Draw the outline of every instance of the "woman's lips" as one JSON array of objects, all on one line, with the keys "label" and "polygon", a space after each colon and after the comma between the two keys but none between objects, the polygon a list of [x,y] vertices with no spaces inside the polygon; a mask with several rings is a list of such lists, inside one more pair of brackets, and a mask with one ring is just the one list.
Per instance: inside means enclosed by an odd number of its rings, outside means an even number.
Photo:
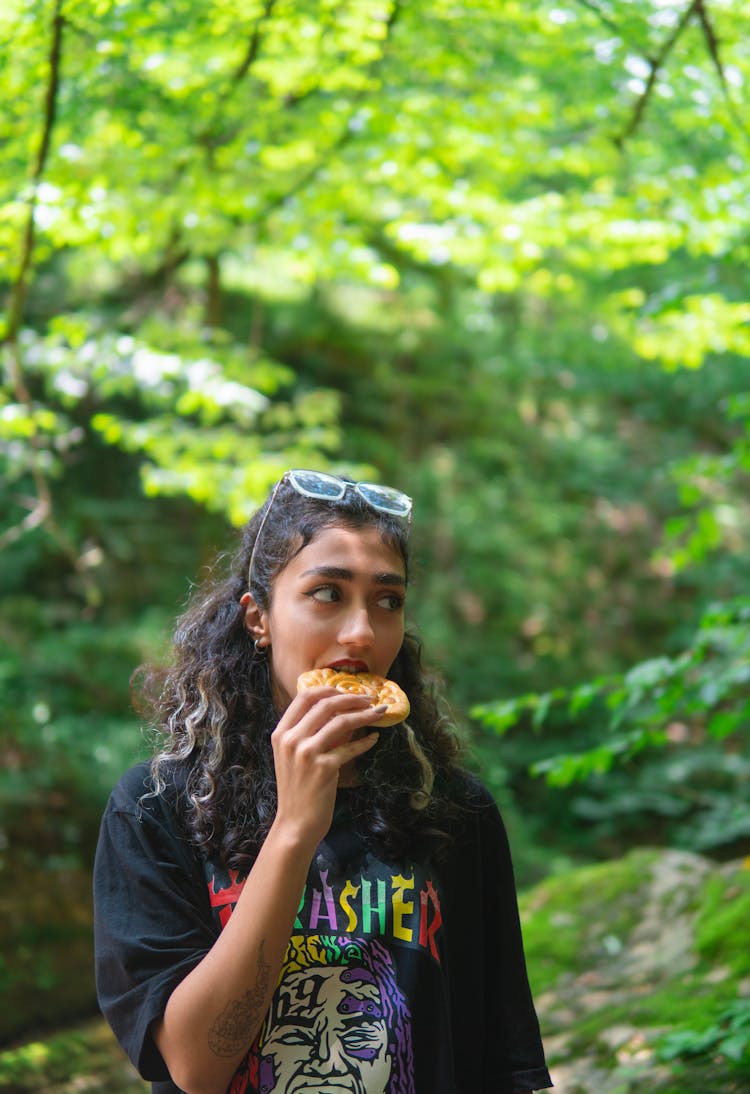
[{"label": "woman's lips", "polygon": [[357,660],[346,659],[342,659],[331,663],[327,667],[335,671],[352,673],[369,672],[369,667],[365,662]]}]

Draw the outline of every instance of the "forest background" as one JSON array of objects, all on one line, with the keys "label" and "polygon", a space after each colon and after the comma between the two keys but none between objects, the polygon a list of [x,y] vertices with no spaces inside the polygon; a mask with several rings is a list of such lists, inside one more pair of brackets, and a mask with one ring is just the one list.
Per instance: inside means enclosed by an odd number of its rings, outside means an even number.
[{"label": "forest background", "polygon": [[[115,778],[150,747],[129,700],[128,675],[143,659],[159,657],[190,589],[287,466],[326,468],[397,485],[415,497],[415,578],[409,606],[474,759],[505,812],[521,887],[646,846],[676,847],[727,862],[750,854],[749,742],[750,302],[750,4],[741,0],[546,0],[533,4],[470,0],[6,0],[0,13],[0,203],[2,548],[0,847],[7,931],[0,969],[6,1043],[92,1007],[87,879],[101,810]],[[737,1067],[750,1069],[750,1003],[732,1012]],[[698,1029],[685,1054],[716,1050]]]}]

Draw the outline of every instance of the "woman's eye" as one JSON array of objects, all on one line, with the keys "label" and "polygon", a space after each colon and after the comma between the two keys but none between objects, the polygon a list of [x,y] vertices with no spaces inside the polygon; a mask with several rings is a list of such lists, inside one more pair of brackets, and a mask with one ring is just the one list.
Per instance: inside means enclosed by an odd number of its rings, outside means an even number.
[{"label": "woman's eye", "polygon": [[332,603],[340,599],[339,593],[337,588],[333,586],[322,586],[311,591],[310,596],[317,601],[325,603]]},{"label": "woman's eye", "polygon": [[377,601],[379,606],[390,611],[399,611],[404,605],[404,597],[398,594],[389,594],[382,597]]}]

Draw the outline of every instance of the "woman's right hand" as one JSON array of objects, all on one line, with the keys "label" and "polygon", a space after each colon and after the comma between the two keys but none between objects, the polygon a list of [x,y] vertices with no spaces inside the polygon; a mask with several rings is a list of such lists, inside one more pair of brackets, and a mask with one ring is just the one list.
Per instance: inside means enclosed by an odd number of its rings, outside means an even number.
[{"label": "woman's right hand", "polygon": [[339,775],[344,766],[371,748],[379,734],[366,732],[368,726],[383,714],[363,697],[322,686],[296,695],[271,734],[278,789],[278,813],[253,865],[232,914],[210,950],[173,990],[161,1019],[154,1024],[153,1036],[174,1080],[181,1089],[198,1092],[225,1091],[259,1029],[277,982],[314,851],[330,827]]},{"label": "woman's right hand", "polygon": [[304,690],[296,695],[282,716],[271,737],[277,782],[278,806],[274,827],[282,827],[293,839],[309,845],[311,852],[323,838],[330,827],[341,769],[373,747],[379,736],[378,731],[367,733],[367,728],[382,716],[385,707],[373,707],[366,697],[351,693],[342,693],[331,687],[323,686]]}]

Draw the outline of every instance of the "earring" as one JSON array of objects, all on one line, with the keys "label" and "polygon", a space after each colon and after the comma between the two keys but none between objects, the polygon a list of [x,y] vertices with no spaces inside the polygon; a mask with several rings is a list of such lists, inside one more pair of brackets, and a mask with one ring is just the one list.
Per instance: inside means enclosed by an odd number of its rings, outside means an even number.
[{"label": "earring", "polygon": [[267,648],[265,644],[263,644],[260,638],[256,638],[253,643],[255,652],[259,657],[265,656],[267,652]]}]

